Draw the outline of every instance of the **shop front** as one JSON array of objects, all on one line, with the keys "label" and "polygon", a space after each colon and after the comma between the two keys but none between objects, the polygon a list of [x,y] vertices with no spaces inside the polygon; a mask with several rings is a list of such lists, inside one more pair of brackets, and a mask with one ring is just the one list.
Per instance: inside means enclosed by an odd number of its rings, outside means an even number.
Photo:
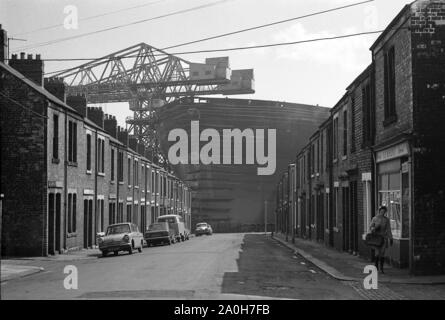
[{"label": "shop front", "polygon": [[405,141],[376,152],[377,194],[376,198],[377,204],[376,208],[383,205],[388,208],[387,216],[390,220],[391,229],[394,240],[393,246],[390,246],[387,251],[387,255],[392,265],[401,268],[405,268],[409,267],[409,262],[411,199],[410,195],[411,193],[410,183],[411,179],[410,168],[410,147],[409,142]]}]

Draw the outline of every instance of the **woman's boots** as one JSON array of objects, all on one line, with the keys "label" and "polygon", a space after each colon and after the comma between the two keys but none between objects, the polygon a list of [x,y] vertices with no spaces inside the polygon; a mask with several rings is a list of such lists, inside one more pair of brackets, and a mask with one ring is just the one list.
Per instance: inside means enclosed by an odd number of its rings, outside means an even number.
[{"label": "woman's boots", "polygon": [[380,257],[376,256],[375,259],[375,266],[379,272],[380,271],[383,275],[384,273],[384,257]]}]

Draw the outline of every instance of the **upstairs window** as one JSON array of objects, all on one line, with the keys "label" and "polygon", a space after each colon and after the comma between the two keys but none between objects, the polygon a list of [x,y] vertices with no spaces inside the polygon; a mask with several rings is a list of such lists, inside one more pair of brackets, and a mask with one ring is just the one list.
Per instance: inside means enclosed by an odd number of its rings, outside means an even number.
[{"label": "upstairs window", "polygon": [[343,156],[347,156],[348,144],[348,131],[347,114],[347,110],[344,110],[343,113]]},{"label": "upstairs window", "polygon": [[338,154],[338,117],[335,117],[333,123],[333,157],[334,161],[337,160]]},{"label": "upstairs window", "polygon": [[351,153],[353,153],[356,151],[356,147],[355,145],[356,141],[355,137],[356,133],[355,118],[356,113],[355,106],[356,108],[355,98],[353,95],[351,98]]},{"label": "upstairs window", "polygon": [[123,161],[124,157],[123,152],[118,152],[118,180],[119,182],[123,182],[124,180],[124,174]]},{"label": "upstairs window", "polygon": [[73,121],[69,121],[68,126],[68,161],[72,163],[76,163],[77,161],[77,123]]},{"label": "upstairs window", "polygon": [[87,137],[87,147],[86,162],[87,160],[86,167],[87,171],[91,171],[91,134],[87,134],[86,139]]},{"label": "upstairs window", "polygon": [[396,114],[396,107],[395,100],[396,96],[395,89],[396,84],[395,61],[395,50],[394,45],[384,53],[384,97],[385,99],[384,104],[385,122],[391,122],[395,120]]},{"label": "upstairs window", "polygon": [[115,180],[115,150],[113,149],[111,149],[111,175],[110,180],[113,181]]},{"label": "upstairs window", "polygon": [[105,142],[103,139],[99,138],[97,140],[97,163],[98,173],[104,174],[104,165],[105,147]]},{"label": "upstairs window", "polygon": [[59,134],[59,116],[56,114],[54,114],[53,117],[53,159],[58,160],[59,158]]},{"label": "upstairs window", "polygon": [[374,106],[374,101],[371,88],[371,84],[368,83],[362,87],[362,103],[363,125],[363,144],[366,145],[372,143],[374,132],[373,114]]}]

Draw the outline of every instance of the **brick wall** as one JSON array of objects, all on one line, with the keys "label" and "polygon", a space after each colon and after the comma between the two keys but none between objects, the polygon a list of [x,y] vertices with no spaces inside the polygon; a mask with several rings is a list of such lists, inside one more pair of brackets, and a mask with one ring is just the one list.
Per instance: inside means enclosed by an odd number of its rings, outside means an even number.
[{"label": "brick wall", "polygon": [[45,115],[47,106],[45,100],[21,81],[17,81],[8,73],[0,71],[3,78],[1,91],[28,109],[26,109],[3,97],[0,98],[1,126],[1,175],[3,199],[2,254],[6,256],[25,255],[45,255],[47,236],[46,224],[47,214],[47,162],[46,158],[47,154],[46,146],[47,122],[46,118],[41,118],[38,114]]},{"label": "brick wall", "polygon": [[416,76],[413,81],[415,137],[413,141],[414,153],[414,175],[413,182],[414,186],[413,251],[413,270],[415,274],[428,274],[445,273],[445,154],[443,146],[445,145],[445,131],[443,127],[445,120],[445,1],[420,1],[412,7],[412,17],[413,71]]}]

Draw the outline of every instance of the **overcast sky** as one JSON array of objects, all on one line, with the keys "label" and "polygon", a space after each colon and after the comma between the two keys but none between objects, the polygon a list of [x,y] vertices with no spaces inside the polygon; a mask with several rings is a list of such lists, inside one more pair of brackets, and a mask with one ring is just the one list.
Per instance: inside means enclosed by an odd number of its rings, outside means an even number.
[{"label": "overcast sky", "polygon": [[[0,22],[10,37],[25,38],[27,42],[11,41],[11,51],[38,43],[80,34],[212,3],[216,5],[185,13],[51,45],[28,49],[27,53],[40,53],[43,58],[60,58],[99,57],[141,42],[160,48],[184,42],[325,10],[363,0],[226,0],[34,0],[0,0]],[[367,35],[346,39],[324,41],[283,47],[221,53],[194,54],[182,56],[191,62],[204,62],[205,57],[218,56],[229,56],[232,69],[254,68],[256,93],[237,97],[304,103],[331,107],[341,98],[345,89],[371,61],[369,48],[378,35]],[[249,32],[173,49],[172,52],[223,48],[303,40],[384,29],[408,1],[404,0],[376,0],[363,5]],[[69,5],[75,5],[78,10],[79,25],[77,30],[68,30],[63,27],[65,17],[64,8]],[[107,112],[117,115],[122,125],[125,117],[131,114],[126,105],[105,106]],[[45,62],[45,72],[62,69],[80,64],[80,62]],[[82,19],[135,6],[143,6],[135,9],[126,10],[92,19]],[[52,25],[61,25],[55,28],[31,32]]]}]

